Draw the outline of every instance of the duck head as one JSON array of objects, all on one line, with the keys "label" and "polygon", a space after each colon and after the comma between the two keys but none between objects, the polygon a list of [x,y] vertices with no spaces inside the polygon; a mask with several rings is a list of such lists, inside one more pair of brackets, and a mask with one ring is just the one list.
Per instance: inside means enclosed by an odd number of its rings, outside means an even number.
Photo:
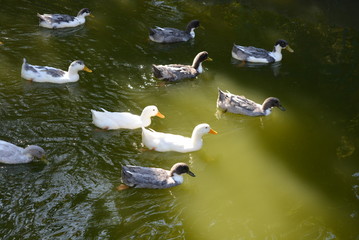
[{"label": "duck head", "polygon": [[81,9],[78,13],[77,17],[84,17],[89,16],[94,17],[91,13],[91,12],[88,8],[85,8]]},{"label": "duck head", "polygon": [[44,160],[45,158],[45,150],[42,148],[38,146],[34,145],[31,145],[27,146],[24,150],[24,154],[29,155],[33,158],[36,158]]},{"label": "duck head", "polygon": [[199,53],[198,53],[194,59],[192,66],[194,68],[200,73],[204,72],[203,71],[202,66],[202,62],[207,61],[212,61],[212,59],[208,56],[208,52],[204,51],[203,51]]},{"label": "duck head", "polygon": [[190,171],[189,166],[185,163],[177,163],[173,165],[170,171],[170,175],[173,176],[174,174],[179,175],[186,173],[193,177],[195,177],[195,174],[194,173]]},{"label": "duck head", "polygon": [[141,117],[147,116],[150,117],[156,116],[160,118],[165,118],[165,116],[159,112],[158,108],[156,106],[152,105],[145,107],[142,112]]},{"label": "duck head", "polygon": [[198,27],[200,26],[200,22],[197,20],[193,20],[189,22],[186,28],[186,33],[193,35],[191,36],[194,37],[194,32],[193,30]]},{"label": "duck head", "polygon": [[204,123],[197,125],[194,129],[192,134],[192,138],[201,137],[205,134],[209,133],[212,134],[217,134],[217,132],[215,130],[211,129],[210,125],[205,123]]},{"label": "duck head", "polygon": [[84,62],[80,60],[75,60],[77,61],[72,62],[69,67],[69,72],[77,72],[83,70],[87,72],[92,72],[92,70],[85,66]]},{"label": "duck head", "polygon": [[265,113],[269,108],[269,110],[274,107],[278,107],[280,110],[284,111],[286,110],[281,104],[279,99],[274,97],[270,97],[266,99],[262,105],[262,109]]},{"label": "duck head", "polygon": [[279,40],[275,43],[275,51],[278,50],[280,51],[281,49],[285,49],[289,51],[290,52],[294,52],[294,50],[289,46],[287,41],[281,39]]}]

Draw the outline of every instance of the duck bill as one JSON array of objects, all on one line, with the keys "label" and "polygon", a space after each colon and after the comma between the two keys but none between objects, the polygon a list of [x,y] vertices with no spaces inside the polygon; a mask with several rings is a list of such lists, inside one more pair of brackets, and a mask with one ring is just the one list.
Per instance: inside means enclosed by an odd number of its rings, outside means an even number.
[{"label": "duck bill", "polygon": [[159,112],[155,115],[160,118],[165,118],[165,116]]},{"label": "duck bill", "polygon": [[208,61],[213,61],[213,59],[209,57],[205,60]]},{"label": "duck bill", "polygon": [[217,134],[217,132],[215,131],[216,130],[210,129],[209,133],[212,134]]},{"label": "duck bill", "polygon": [[93,18],[96,17],[92,14],[88,15]]},{"label": "duck bill", "polygon": [[194,173],[190,171],[188,171],[188,174],[193,177],[196,177]]},{"label": "duck bill", "polygon": [[49,163],[47,159],[46,160],[46,156],[44,156],[40,158],[40,161],[46,164],[48,164]]},{"label": "duck bill", "polygon": [[294,52],[294,51],[288,44],[285,49],[292,53]]},{"label": "duck bill", "polygon": [[279,108],[279,109],[283,111],[286,111],[286,109],[281,105],[277,107]]},{"label": "duck bill", "polygon": [[90,73],[92,72],[92,70],[85,66],[83,70]]}]

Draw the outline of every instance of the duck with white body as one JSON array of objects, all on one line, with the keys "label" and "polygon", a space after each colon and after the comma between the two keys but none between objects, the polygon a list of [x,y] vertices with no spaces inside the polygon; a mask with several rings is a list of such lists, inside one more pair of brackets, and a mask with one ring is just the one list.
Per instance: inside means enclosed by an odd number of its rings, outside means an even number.
[{"label": "duck with white body", "polygon": [[83,70],[87,72],[91,72],[93,71],[86,67],[83,61],[79,60],[73,61],[70,65],[67,71],[51,67],[46,66],[42,66],[32,65],[28,63],[24,57],[21,72],[21,77],[28,80],[35,82],[63,83],[74,82],[78,81],[80,76],[78,72]]}]

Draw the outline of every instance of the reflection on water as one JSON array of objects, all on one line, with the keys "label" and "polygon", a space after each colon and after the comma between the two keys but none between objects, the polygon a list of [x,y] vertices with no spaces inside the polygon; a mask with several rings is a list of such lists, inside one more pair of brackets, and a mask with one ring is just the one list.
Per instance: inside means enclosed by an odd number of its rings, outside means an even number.
[{"label": "reflection on water", "polygon": [[[30,239],[144,239],[358,239],[358,114],[355,108],[358,98],[358,33],[357,28],[328,24],[330,17],[321,1],[298,2],[194,1],[117,1],[110,4],[94,1],[87,2],[87,7],[96,15],[83,26],[74,29],[52,30],[39,28],[35,12],[76,12],[83,7],[76,2],[56,1],[46,5],[23,0],[17,3],[5,1],[0,9],[0,39],[4,44],[0,46],[0,138],[22,146],[33,144],[43,147],[47,153],[48,164],[35,163],[15,166],[0,165],[0,235],[5,239],[19,238]],[[219,135],[203,137],[203,147],[200,151],[186,154],[142,151],[141,130],[99,131],[92,123],[90,109],[104,108],[113,111],[127,111],[139,114],[144,106],[155,104],[167,118],[153,120],[151,126],[154,130],[190,136],[195,125],[206,121]],[[123,192],[115,191],[120,182],[121,165],[127,164],[169,168],[176,162],[187,162],[198,177],[189,179],[185,176],[184,184],[175,188],[162,190],[131,189]],[[258,103],[269,96],[277,96],[286,108],[286,113],[275,109],[270,116],[256,118],[231,114],[215,117],[218,88],[247,96]],[[94,71],[90,74],[81,73],[79,82],[64,85],[31,83],[19,77],[23,56],[33,63],[66,69],[73,60],[81,59]],[[281,62],[267,65],[234,62],[230,54],[234,41],[256,46],[267,46],[280,38],[288,39],[296,52],[292,54],[286,54]],[[204,64],[205,72],[195,79],[172,84],[166,84],[154,78],[151,72],[151,64],[187,63],[191,64],[194,56],[205,49],[214,61]],[[183,29],[191,19],[199,19],[204,28],[196,30],[196,37],[191,42],[165,45],[148,41],[148,27],[169,26]]]}]

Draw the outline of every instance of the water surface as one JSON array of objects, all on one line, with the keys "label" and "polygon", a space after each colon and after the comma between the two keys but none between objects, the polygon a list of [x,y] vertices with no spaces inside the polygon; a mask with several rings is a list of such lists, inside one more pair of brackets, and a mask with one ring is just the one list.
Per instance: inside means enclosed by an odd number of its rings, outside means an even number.
[{"label": "water surface", "polygon": [[[23,147],[30,144],[37,144],[46,149],[49,164],[35,163],[14,166],[0,165],[0,235],[4,239],[353,239],[359,239],[358,220],[359,179],[358,150],[359,114],[356,105],[359,100],[358,67],[359,57],[359,27],[355,13],[357,3],[329,1],[153,1],[109,1],[105,4],[98,1],[76,2],[60,1],[45,4],[24,0],[15,2],[2,0],[0,12],[0,41],[5,42],[0,47],[0,138]],[[167,118],[154,118],[151,129],[189,136],[196,125],[205,121],[220,134],[204,136],[204,146],[200,151],[186,154],[141,151],[141,130],[98,131],[92,124],[90,110],[104,108],[110,111],[128,111],[139,114],[144,106],[155,104]],[[187,162],[197,178],[185,177],[184,185],[164,190],[133,189],[119,193],[116,188],[120,183],[121,164],[128,164],[168,168],[177,162]],[[260,102],[270,96],[278,97],[288,111],[282,112],[276,108],[268,117],[254,118],[226,113],[218,119],[216,115],[216,100],[218,87]],[[68,84],[32,83],[20,78],[20,69],[24,57],[32,64],[45,65],[66,69],[73,60],[82,59],[94,73],[81,72],[80,82]],[[173,84],[164,84],[152,77],[150,64],[191,63],[197,52],[207,50],[214,62],[204,62],[205,72],[196,79]],[[284,52],[283,62],[268,65],[242,64],[231,59],[230,51],[233,44],[252,45],[271,50],[276,39],[287,39],[295,53]],[[205,28],[196,30],[196,38],[190,42],[166,45],[153,43],[148,40],[148,28],[156,25],[184,28],[191,19],[199,19]],[[95,16],[80,27],[55,31],[38,27],[36,13],[64,13],[75,14],[83,7],[89,7]]]}]

